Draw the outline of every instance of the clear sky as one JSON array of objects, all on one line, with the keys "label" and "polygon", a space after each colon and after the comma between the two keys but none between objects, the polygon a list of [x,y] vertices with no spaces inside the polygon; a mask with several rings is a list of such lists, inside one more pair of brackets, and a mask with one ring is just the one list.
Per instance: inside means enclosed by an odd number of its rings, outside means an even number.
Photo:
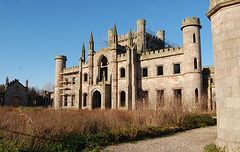
[{"label": "clear sky", "polygon": [[41,88],[49,82],[54,83],[55,75],[55,55],[66,55],[68,59],[67,63],[67,67],[76,66],[79,64],[79,59],[81,55],[82,43],[85,42],[85,49],[88,50],[88,43],[91,29],[92,30],[95,47],[95,52],[104,46],[101,45],[102,40],[107,40],[107,32],[109,28],[113,28],[114,22],[116,22],[118,35],[121,35],[129,32],[130,27],[134,32],[137,28],[136,23],[137,19],[146,19],[146,26],[147,31],[165,30],[166,34],[166,39],[177,44],[182,45],[182,31],[180,30],[182,19],[189,17],[195,16],[200,18],[202,27],[201,32],[202,54],[202,62],[203,66],[208,65],[213,65],[213,60],[211,32],[211,25],[209,20],[205,15],[208,10],[209,4],[209,0],[114,0],[23,0],[0,0],[0,79],[0,84],[4,84],[7,76],[8,76],[11,82],[15,78],[25,85],[25,79],[29,79],[29,86]]}]

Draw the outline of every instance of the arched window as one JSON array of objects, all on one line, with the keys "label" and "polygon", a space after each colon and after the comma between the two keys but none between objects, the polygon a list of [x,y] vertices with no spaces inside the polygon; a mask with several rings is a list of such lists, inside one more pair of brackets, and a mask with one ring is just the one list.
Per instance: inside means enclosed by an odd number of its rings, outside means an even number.
[{"label": "arched window", "polygon": [[196,36],[194,32],[193,37],[193,43],[196,43]]},{"label": "arched window", "polygon": [[83,96],[83,107],[86,107],[87,103],[87,94],[86,92]]},{"label": "arched window", "polygon": [[88,74],[86,72],[84,75],[84,82],[87,82],[88,78]]},{"label": "arched window", "polygon": [[105,76],[105,81],[107,81],[108,77],[107,79],[108,75],[108,62],[106,57],[104,55],[101,59],[100,66],[100,81],[102,81],[102,78],[104,74]]},{"label": "arched window", "polygon": [[121,68],[120,73],[121,71],[121,76],[120,74],[121,78],[123,78],[125,77],[125,68]]},{"label": "arched window", "polygon": [[121,107],[125,107],[126,105],[126,94],[123,90],[120,95],[120,101]]},{"label": "arched window", "polygon": [[198,89],[196,87],[195,92],[195,102],[198,103]]},{"label": "arched window", "polygon": [[194,69],[197,69],[197,58],[194,58]]}]

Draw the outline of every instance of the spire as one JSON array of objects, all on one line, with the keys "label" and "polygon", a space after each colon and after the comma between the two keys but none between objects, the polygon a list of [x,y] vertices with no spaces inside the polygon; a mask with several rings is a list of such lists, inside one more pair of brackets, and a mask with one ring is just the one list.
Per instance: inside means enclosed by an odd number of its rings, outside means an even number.
[{"label": "spire", "polygon": [[112,48],[117,49],[118,42],[118,38],[116,26],[116,23],[114,23],[114,26],[112,36]]},{"label": "spire", "polygon": [[131,28],[130,27],[130,31],[128,37],[129,42],[129,46],[133,46],[133,40]]},{"label": "spire", "polygon": [[93,40],[92,31],[91,31],[89,43],[92,42],[93,42]]},{"label": "spire", "polygon": [[85,47],[83,42],[82,51],[82,59],[84,63],[85,61]]},{"label": "spire", "polygon": [[117,23],[114,23],[113,34],[113,35],[117,35],[116,24]]},{"label": "spire", "polygon": [[93,54],[94,50],[94,43],[92,33],[92,31],[91,31],[89,43],[89,54]]}]

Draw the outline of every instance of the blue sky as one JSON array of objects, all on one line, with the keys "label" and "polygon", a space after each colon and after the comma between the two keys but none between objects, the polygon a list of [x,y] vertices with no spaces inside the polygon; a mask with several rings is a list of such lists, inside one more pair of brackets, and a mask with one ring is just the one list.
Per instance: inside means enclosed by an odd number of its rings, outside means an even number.
[{"label": "blue sky", "polygon": [[1,69],[0,76],[0,84],[4,84],[7,76],[10,80],[19,79],[24,85],[27,78],[29,81],[29,86],[40,88],[49,82],[54,83],[55,73],[55,55],[66,55],[68,59],[67,63],[67,67],[78,65],[81,54],[82,43],[85,42],[85,49],[88,50],[88,43],[91,29],[92,30],[96,51],[103,47],[101,44],[102,40],[107,40],[107,32],[109,28],[113,28],[114,22],[116,22],[118,34],[121,35],[129,32],[130,27],[134,32],[136,29],[136,23],[137,19],[146,19],[147,23],[147,30],[155,32],[158,30],[165,30],[166,34],[166,39],[182,46],[182,31],[180,30],[182,19],[189,17],[195,16],[200,18],[202,27],[201,32],[202,54],[202,62],[203,66],[208,65],[213,65],[212,41],[211,36],[211,24],[209,20],[205,15],[208,10],[209,4],[209,0],[173,0],[169,1],[165,0],[120,0],[116,1],[106,0],[24,0],[0,0],[0,65]]}]

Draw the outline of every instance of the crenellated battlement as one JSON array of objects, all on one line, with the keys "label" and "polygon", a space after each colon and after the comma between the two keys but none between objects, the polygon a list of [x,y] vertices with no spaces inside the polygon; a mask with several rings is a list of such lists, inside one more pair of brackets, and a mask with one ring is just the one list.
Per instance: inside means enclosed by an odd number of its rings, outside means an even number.
[{"label": "crenellated battlement", "polygon": [[117,57],[117,61],[122,61],[127,60],[127,54],[125,53],[123,54],[118,54]]},{"label": "crenellated battlement", "polygon": [[79,66],[75,66],[71,67],[65,68],[63,70],[63,73],[65,73],[78,72],[79,70]]},{"label": "crenellated battlement", "polygon": [[[118,36],[118,41],[123,41],[128,40],[128,35],[129,33],[121,35]],[[136,32],[137,31],[133,32],[132,33],[132,37],[135,38],[136,38],[136,34],[137,36]]]},{"label": "crenellated battlement", "polygon": [[191,17],[193,18],[188,17],[187,18],[182,20],[182,25],[181,29],[182,31],[184,27],[189,26],[199,26],[201,29],[202,26],[200,24],[200,19],[196,17]]},{"label": "crenellated battlement", "polygon": [[137,22],[137,24],[146,24],[146,20],[144,19],[138,19]]},{"label": "crenellated battlement", "polygon": [[154,58],[158,58],[163,57],[177,55],[182,54],[184,53],[183,48],[183,46],[179,46],[181,47],[171,47],[158,50],[151,51],[142,53],[140,55],[140,60],[150,59]]}]

